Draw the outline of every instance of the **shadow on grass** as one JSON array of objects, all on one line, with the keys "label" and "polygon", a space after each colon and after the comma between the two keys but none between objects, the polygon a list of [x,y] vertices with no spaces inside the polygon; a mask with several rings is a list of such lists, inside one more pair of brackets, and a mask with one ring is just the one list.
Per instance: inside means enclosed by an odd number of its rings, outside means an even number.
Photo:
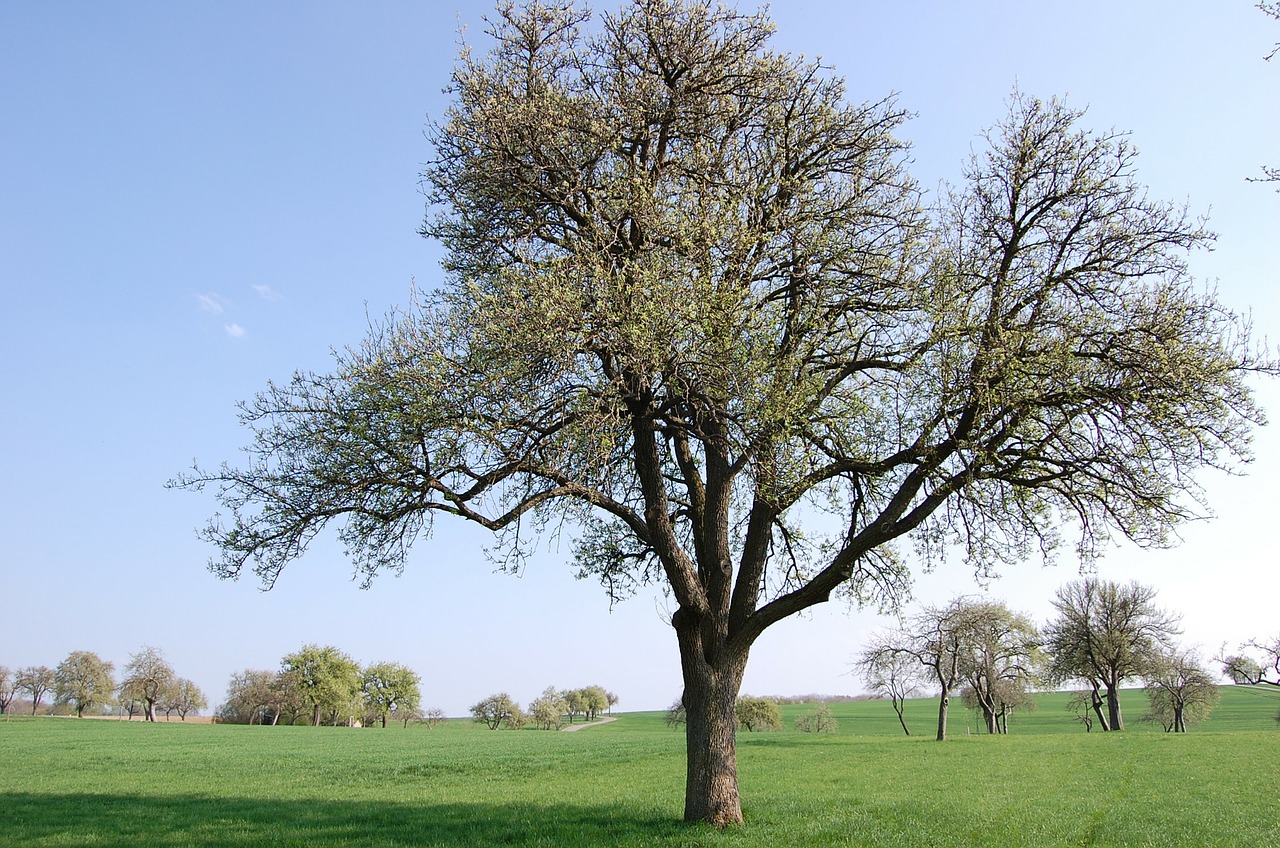
[{"label": "shadow on grass", "polygon": [[290,801],[194,796],[137,796],[102,794],[0,793],[0,842],[15,845],[113,845],[130,843],[204,848],[269,845],[278,846],[432,846],[541,845],[550,846],[652,844],[669,840],[679,843],[696,831],[678,821],[675,811],[640,815],[632,811],[602,807],[518,803],[412,804],[393,802]]}]

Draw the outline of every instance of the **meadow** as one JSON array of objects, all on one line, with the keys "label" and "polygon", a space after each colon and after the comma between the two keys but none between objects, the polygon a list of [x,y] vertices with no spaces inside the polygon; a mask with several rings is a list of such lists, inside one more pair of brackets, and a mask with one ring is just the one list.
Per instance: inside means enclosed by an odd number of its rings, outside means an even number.
[{"label": "meadow", "polygon": [[1016,715],[1005,738],[972,735],[975,721],[965,709],[952,709],[952,739],[942,745],[930,739],[936,703],[925,698],[908,703],[908,720],[917,736],[904,737],[885,701],[832,704],[840,726],[835,734],[800,734],[790,723],[811,706],[787,705],[788,730],[739,735],[739,769],[747,825],[721,833],[681,823],[684,739],[655,713],[622,714],[616,722],[578,733],[487,731],[467,721],[403,728],[277,728],[41,718],[0,720],[0,845],[83,846],[137,843],[166,846],[596,846],[1199,846],[1280,845],[1280,727],[1273,721],[1280,699],[1274,691],[1228,686],[1213,718],[1187,735],[1171,735],[1137,721],[1143,697],[1129,692],[1130,729],[1121,734],[1087,733],[1064,711],[1065,695],[1043,695],[1038,710]]}]

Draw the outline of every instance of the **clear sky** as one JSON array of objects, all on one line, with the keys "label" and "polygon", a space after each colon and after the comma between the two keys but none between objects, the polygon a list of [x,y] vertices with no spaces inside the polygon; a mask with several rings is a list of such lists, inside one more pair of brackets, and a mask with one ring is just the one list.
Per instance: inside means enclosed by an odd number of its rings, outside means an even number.
[{"label": "clear sky", "polygon": [[[367,321],[438,281],[439,248],[415,235],[425,209],[417,176],[430,151],[422,131],[427,117],[441,115],[460,24],[478,47],[485,4],[450,2],[101,3],[12,0],[0,5],[0,292],[0,665],[56,664],[74,649],[92,649],[121,666],[143,645],[155,645],[218,704],[233,671],[277,667],[282,655],[308,642],[336,645],[361,662],[394,659],[423,676],[424,702],[455,715],[496,690],[526,702],[545,688],[601,684],[621,696],[620,709],[662,709],[680,693],[678,657],[661,595],[641,596],[611,610],[597,584],[573,580],[567,547],[545,551],[519,579],[494,573],[482,554],[483,532],[441,521],[434,539],[418,543],[404,576],[384,576],[361,592],[337,544],[318,544],[266,594],[251,581],[221,582],[205,571],[210,552],[195,533],[216,507],[212,495],[166,490],[163,482],[192,465],[234,461],[248,434],[237,423],[234,404],[297,369],[327,370],[331,349],[359,343]],[[1069,3],[938,2],[774,4],[778,48],[822,56],[847,78],[853,99],[878,99],[893,91],[917,116],[906,128],[923,185],[954,178],[981,130],[1001,117],[1011,89],[1089,107],[1086,126],[1128,129],[1140,150],[1139,175],[1157,197],[1186,201],[1221,234],[1215,250],[1194,256],[1192,269],[1232,307],[1252,313],[1257,333],[1280,341],[1280,193],[1245,179],[1280,161],[1280,59],[1263,62],[1280,29],[1245,0],[1091,0]],[[1100,564],[1101,577],[1155,584],[1166,607],[1184,614],[1185,641],[1206,649],[1280,631],[1276,480],[1280,473],[1280,424],[1259,431],[1248,477],[1204,476],[1217,519],[1186,528],[1182,547],[1152,553],[1119,546]],[[767,631],[753,653],[744,688],[753,695],[861,691],[847,667],[869,630],[891,620],[834,605]],[[1053,570],[1027,563],[984,589],[958,564],[917,578],[916,597],[929,603],[984,590],[1043,621],[1056,586],[1078,575],[1069,557]],[[1259,386],[1264,405],[1280,420],[1280,385]]]}]

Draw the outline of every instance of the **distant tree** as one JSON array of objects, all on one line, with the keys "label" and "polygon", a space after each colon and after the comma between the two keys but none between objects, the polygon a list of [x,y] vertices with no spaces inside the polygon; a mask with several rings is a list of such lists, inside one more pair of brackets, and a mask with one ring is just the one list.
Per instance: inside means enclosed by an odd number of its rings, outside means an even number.
[{"label": "distant tree", "polygon": [[245,724],[272,724],[277,723],[280,713],[275,685],[278,673],[266,670],[245,669],[232,675],[228,687],[226,699],[217,710],[219,720],[226,723]]},{"label": "distant tree", "polygon": [[208,706],[208,700],[203,691],[191,680],[184,678],[178,678],[172,687],[168,696],[162,704],[167,714],[177,712],[184,722],[188,714],[197,714]]},{"label": "distant tree", "polygon": [[36,714],[44,695],[53,690],[55,679],[54,670],[46,666],[28,666],[18,670],[15,675],[14,688],[24,690],[29,694],[32,704],[32,715]]},{"label": "distant tree", "polygon": [[579,702],[586,720],[593,721],[609,707],[609,695],[603,687],[596,685],[590,685],[579,690]]},{"label": "distant tree", "polygon": [[505,725],[509,726],[513,724],[522,725],[525,720],[519,704],[512,699],[507,693],[497,693],[486,698],[471,706],[470,711],[475,721],[484,724],[491,730],[496,730]]},{"label": "distant tree", "polygon": [[855,665],[871,692],[888,697],[905,734],[911,736],[904,715],[906,699],[913,697],[921,692],[922,665],[916,655],[905,642],[906,636],[900,632],[883,632],[874,636],[871,642],[861,653]]},{"label": "distant tree", "polygon": [[137,653],[131,655],[129,663],[125,666],[120,687],[121,698],[131,698],[140,702],[143,706],[147,722],[155,722],[157,705],[170,696],[177,679],[172,667],[165,659],[161,651],[147,645]]},{"label": "distant tree", "polygon": [[448,720],[442,709],[433,707],[426,710],[422,719],[423,723],[427,725],[428,729],[432,729]]},{"label": "distant tree", "polygon": [[112,675],[114,668],[113,663],[101,659],[97,654],[87,651],[74,651],[56,667],[54,678],[55,703],[69,705],[75,710],[77,717],[83,717],[84,712],[95,705],[103,705],[109,702],[115,687]]},{"label": "distant tree", "polygon": [[929,606],[912,618],[907,632],[909,639],[906,644],[924,668],[929,682],[939,690],[939,700],[936,739],[940,741],[946,740],[950,700],[952,695],[963,682],[968,648],[968,599],[958,598],[941,607]]},{"label": "distant tree", "polygon": [[613,708],[620,700],[619,696],[611,691],[606,691],[606,695],[609,713],[612,713]]},{"label": "distant tree", "polygon": [[965,616],[962,674],[966,682],[962,695],[966,703],[982,715],[987,732],[992,734],[1008,732],[1007,717],[1014,709],[1034,706],[1030,692],[1041,678],[1041,636],[1038,629],[1027,616],[1011,611],[1003,602],[975,601],[967,605]]},{"label": "distant tree", "polygon": [[1071,712],[1076,721],[1082,723],[1087,733],[1092,731],[1095,720],[1095,715],[1101,704],[1100,697],[1097,690],[1077,690],[1072,692],[1066,703],[1066,710]]},{"label": "distant tree", "polygon": [[390,662],[380,662],[368,666],[363,672],[361,686],[365,702],[371,714],[381,721],[382,728],[386,727],[388,716],[394,711],[400,709],[412,712],[418,709],[421,699],[420,686],[421,680],[418,674],[404,665]]},{"label": "distant tree", "polygon": [[829,705],[824,703],[812,712],[801,715],[796,721],[796,728],[802,732],[811,733],[834,733],[838,728],[838,723],[833,714]]},{"label": "distant tree", "polygon": [[323,717],[327,717],[333,725],[346,717],[360,713],[360,695],[361,673],[359,665],[343,652],[332,646],[320,646],[312,644],[284,657],[282,661],[282,674],[296,690],[302,701],[311,710],[311,726],[319,726]]},{"label": "distant tree", "polygon": [[559,730],[568,712],[568,703],[563,692],[558,691],[554,686],[550,686],[536,699],[529,704],[528,709],[529,717],[538,728],[548,730]]},{"label": "distant tree", "polygon": [[1126,585],[1089,578],[1066,584],[1059,589],[1053,603],[1058,615],[1045,629],[1045,648],[1049,655],[1049,678],[1057,683],[1082,679],[1101,694],[1095,711],[1099,726],[1105,731],[1124,729],[1119,690],[1124,681],[1141,677],[1154,667],[1161,653],[1171,648],[1174,637],[1179,633],[1178,618],[1158,608],[1155,603],[1156,589],[1133,582]]},{"label": "distant tree", "polygon": [[759,697],[743,696],[738,698],[735,707],[735,716],[739,727],[750,732],[773,731],[781,730],[783,725],[781,713],[778,703],[771,699]]},{"label": "distant tree", "polygon": [[1241,653],[1228,656],[1218,656],[1217,661],[1221,663],[1223,673],[1236,684],[1280,686],[1280,634],[1270,641],[1252,640],[1242,644],[1239,649]]},{"label": "distant tree", "polygon": [[0,714],[6,714],[16,695],[17,689],[15,677],[9,668],[5,666],[0,666]]},{"label": "distant tree", "polygon": [[125,714],[130,722],[135,715],[144,713],[145,707],[143,702],[132,689],[126,688],[121,688],[117,690],[114,707]]},{"label": "distant tree", "polygon": [[1193,651],[1173,649],[1159,654],[1145,674],[1147,681],[1145,691],[1149,700],[1148,710],[1142,719],[1162,725],[1167,732],[1186,732],[1189,725],[1198,723],[1208,717],[1221,696],[1211,673],[1205,669]]},{"label": "distant tree", "polygon": [[581,715],[585,717],[587,713],[587,705],[585,692],[581,689],[573,689],[571,690],[563,690],[560,694],[565,703],[568,722],[572,724],[576,716]]}]

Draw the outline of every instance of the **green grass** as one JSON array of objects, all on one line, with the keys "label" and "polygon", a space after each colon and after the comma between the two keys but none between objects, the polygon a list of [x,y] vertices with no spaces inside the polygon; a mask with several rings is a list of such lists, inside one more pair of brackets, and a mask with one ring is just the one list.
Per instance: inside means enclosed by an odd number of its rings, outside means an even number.
[{"label": "green grass", "polygon": [[[0,845],[61,846],[143,844],[166,846],[697,846],[1065,846],[1280,845],[1275,805],[1280,792],[1280,732],[1272,718],[1280,704],[1274,693],[1232,687],[1210,723],[1178,737],[1139,726],[1123,734],[1084,733],[1061,709],[1061,695],[1043,696],[1040,710],[1014,718],[1010,737],[964,736],[965,710],[953,711],[953,739],[943,745],[930,740],[935,705],[927,699],[908,704],[920,735],[904,738],[887,702],[833,704],[841,728],[837,734],[739,734],[739,761],[747,825],[722,833],[681,824],[684,740],[655,714],[624,715],[615,723],[573,734],[491,731],[460,721],[435,729],[274,728],[36,719],[0,722]],[[1132,693],[1126,706],[1134,719],[1143,709],[1140,693]],[[785,707],[789,722],[811,707]]]}]

